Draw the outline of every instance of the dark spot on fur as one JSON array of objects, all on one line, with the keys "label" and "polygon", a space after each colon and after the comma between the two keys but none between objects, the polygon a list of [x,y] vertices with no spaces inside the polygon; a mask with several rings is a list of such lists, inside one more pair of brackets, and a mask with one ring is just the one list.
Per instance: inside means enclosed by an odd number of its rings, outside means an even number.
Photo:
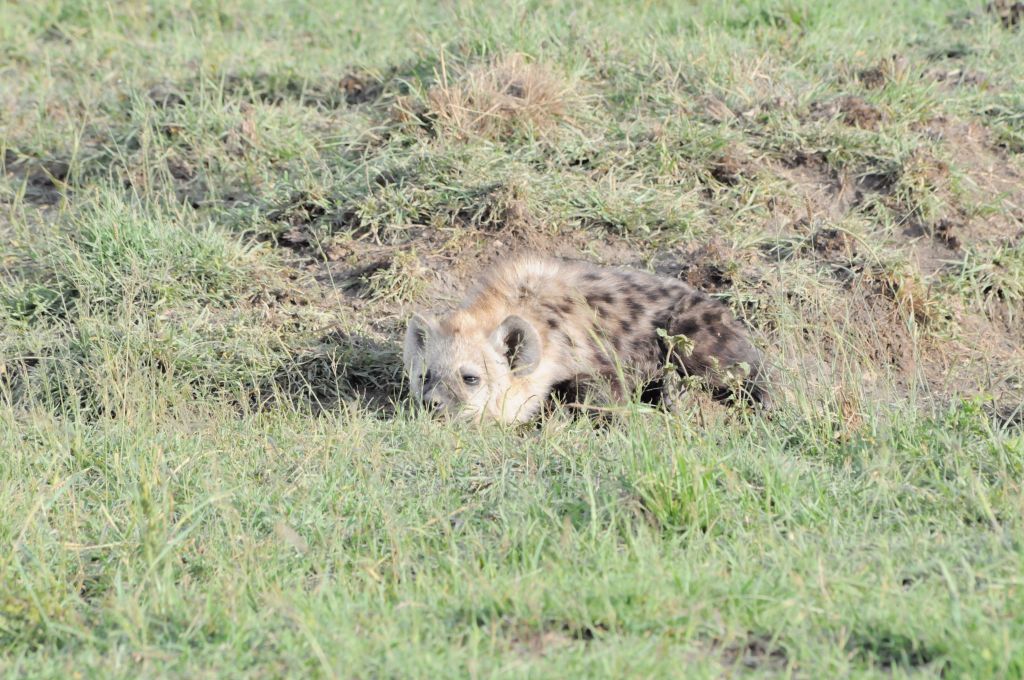
[{"label": "dark spot on fur", "polygon": [[614,329],[626,326],[630,323],[630,318],[625,309],[618,305],[614,304],[604,304],[597,308],[599,312],[598,316],[606,321],[605,327]]},{"label": "dark spot on fur", "polygon": [[647,353],[650,353],[656,344],[653,341],[651,337],[645,336],[638,336],[633,338],[631,345],[631,353],[640,356]]},{"label": "dark spot on fur", "polygon": [[644,305],[633,297],[631,296],[626,298],[625,302],[628,309],[633,318],[641,316],[644,309]]},{"label": "dark spot on fur", "polygon": [[579,403],[583,401],[585,388],[582,382],[576,378],[571,378],[555,384],[552,388],[550,394],[551,398],[563,404]]},{"label": "dark spot on fur", "polygon": [[692,318],[686,318],[679,323],[679,324],[675,329],[674,334],[678,334],[685,335],[692,338],[699,328],[698,322]]},{"label": "dark spot on fur", "polygon": [[607,372],[612,372],[614,369],[614,365],[611,359],[604,353],[595,348],[594,354],[596,363],[597,363],[602,371]]},{"label": "dark spot on fur", "polygon": [[664,383],[661,379],[648,382],[643,387],[640,396],[640,402],[656,406],[663,404],[664,390]]},{"label": "dark spot on fur", "polygon": [[571,313],[575,306],[573,302],[570,298],[565,298],[558,307],[559,311],[564,314],[568,314]]},{"label": "dark spot on fur", "polygon": [[594,292],[587,294],[585,298],[588,305],[595,308],[600,304],[612,304],[614,301],[614,296],[608,292]]},{"label": "dark spot on fur", "polygon": [[601,276],[598,272],[586,272],[582,278],[587,281],[596,281],[600,280]]},{"label": "dark spot on fur", "polygon": [[559,319],[554,317],[550,317],[545,321],[550,329],[554,330],[558,328],[560,323]]},{"label": "dark spot on fur", "polygon": [[721,310],[713,309],[705,312],[702,316],[702,321],[704,325],[713,328],[720,324],[722,320],[722,315]]},{"label": "dark spot on fur", "polygon": [[609,322],[608,330],[614,333],[618,334],[625,331],[630,324],[630,319],[616,314],[614,308],[607,308],[605,311],[605,315]]}]

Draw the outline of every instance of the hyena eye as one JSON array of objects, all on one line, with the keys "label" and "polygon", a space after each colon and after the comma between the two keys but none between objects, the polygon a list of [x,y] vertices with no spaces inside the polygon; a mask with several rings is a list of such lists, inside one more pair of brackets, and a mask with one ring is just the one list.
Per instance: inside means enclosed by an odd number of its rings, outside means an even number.
[{"label": "hyena eye", "polygon": [[468,374],[462,375],[463,383],[469,386],[474,386],[479,384],[480,380],[479,376]]}]

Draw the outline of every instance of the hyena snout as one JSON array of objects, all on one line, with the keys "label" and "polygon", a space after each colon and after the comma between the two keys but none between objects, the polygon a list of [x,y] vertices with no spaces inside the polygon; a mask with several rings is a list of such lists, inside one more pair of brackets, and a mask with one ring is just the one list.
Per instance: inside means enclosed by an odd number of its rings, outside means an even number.
[{"label": "hyena snout", "polygon": [[435,387],[435,388],[424,392],[421,398],[421,406],[426,410],[436,417],[441,417],[452,414],[458,407],[458,400],[441,387]]}]

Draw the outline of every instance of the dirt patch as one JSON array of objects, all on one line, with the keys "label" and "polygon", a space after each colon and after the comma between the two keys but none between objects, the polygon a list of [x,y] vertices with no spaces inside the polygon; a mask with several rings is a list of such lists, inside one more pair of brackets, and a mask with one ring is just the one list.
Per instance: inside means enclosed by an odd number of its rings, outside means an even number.
[{"label": "dirt patch", "polygon": [[[489,183],[456,191],[416,186],[417,177],[381,172],[364,195],[343,198],[298,191],[267,212],[268,221],[280,227],[257,237],[289,250],[309,261],[321,264],[339,262],[361,267],[370,262],[390,259],[400,251],[419,253],[429,267],[444,271],[514,250],[550,250],[555,245],[543,232],[544,227],[533,215],[525,186],[513,180]],[[396,180],[408,184],[405,188],[394,188]],[[574,243],[586,241],[578,233]]]},{"label": "dirt patch", "polygon": [[260,232],[255,235],[257,240],[270,242],[277,247],[289,250],[307,261],[334,261],[344,256],[345,252],[333,244],[332,237],[341,233],[356,238],[367,235],[361,228],[358,216],[353,209],[339,205],[339,200],[320,194],[301,191],[292,194],[289,198],[266,212],[267,220],[279,227],[269,232]]},{"label": "dirt patch", "polygon": [[491,638],[500,643],[504,643],[510,650],[524,656],[543,656],[571,645],[588,644],[608,632],[609,627],[600,621],[589,623],[558,619],[553,619],[525,621],[509,614],[498,615],[464,611],[459,613],[459,618],[469,624],[487,631]]},{"label": "dirt patch", "polygon": [[780,671],[786,667],[789,661],[788,655],[783,647],[779,645],[768,635],[751,632],[739,639],[725,642],[717,640],[712,641],[711,646],[721,657],[724,664],[730,667],[742,667],[749,670]]},{"label": "dirt patch", "polygon": [[346,103],[352,106],[372,102],[379,98],[383,92],[384,87],[382,81],[364,72],[349,73],[341,79],[338,84],[339,89],[344,93]]},{"label": "dirt patch", "polygon": [[989,407],[988,412],[989,417],[997,427],[1009,430],[1024,431],[1024,400],[1019,405],[1015,406],[1011,405],[998,405]]},{"label": "dirt patch", "polygon": [[919,668],[929,665],[939,672],[947,665],[942,659],[943,653],[940,649],[902,634],[889,631],[870,631],[852,635],[847,643],[847,649],[860,660],[887,670],[895,668]]},{"label": "dirt patch", "polygon": [[894,311],[905,318],[912,317],[919,325],[926,326],[937,323],[942,314],[928,287],[924,282],[919,271],[911,269],[910,267],[888,268],[877,265],[865,268],[863,276],[876,293],[891,301]]},{"label": "dirt patch", "polygon": [[172,150],[168,154],[166,162],[168,172],[173,183],[176,198],[179,202],[188,204],[193,208],[199,208],[206,202],[209,194],[209,188],[207,184],[198,172],[196,165],[180,154]]},{"label": "dirt patch", "polygon": [[830,100],[811,104],[810,111],[812,118],[825,119],[838,119],[848,125],[864,129],[875,130],[886,120],[886,116],[881,110],[867,102],[861,97],[850,95],[846,95]]},{"label": "dirt patch", "polygon": [[959,175],[956,184],[956,193],[952,191],[948,168],[935,177],[926,175],[923,180],[942,202],[952,209],[935,221],[928,229],[944,245],[957,252],[969,246],[987,250],[1006,245],[1007,239],[1024,233],[1024,178],[987,130],[978,124],[939,117],[928,122],[920,130],[936,141],[941,142],[950,158],[954,158]]},{"label": "dirt patch", "polygon": [[864,200],[865,194],[883,191],[884,187],[871,185],[868,178],[854,178],[833,168],[822,154],[797,152],[776,162],[769,162],[766,172],[779,178],[784,184],[785,191],[780,191],[771,201],[771,216],[778,228],[793,229],[803,233],[821,221],[838,221]]},{"label": "dirt patch", "polygon": [[[845,320],[845,330],[855,337],[855,345],[863,352],[869,366],[893,369],[898,376],[909,378],[917,367],[913,338],[907,326],[905,312],[900,306],[899,283],[880,281],[871,275],[860,277],[850,288],[850,305],[848,309],[849,316]],[[836,319],[830,318],[827,323],[836,323]]]},{"label": "dirt patch", "polygon": [[713,95],[703,95],[697,102],[699,109],[703,109],[703,113],[711,120],[721,123],[735,119],[736,115],[723,100]]},{"label": "dirt patch", "polygon": [[[1019,372],[1024,364],[1024,350],[1006,316],[997,314],[1000,303],[994,296],[985,315],[957,302],[944,287],[945,276],[955,274],[951,261],[957,257],[951,247],[963,227],[955,222],[939,222],[925,230],[906,231],[887,247],[882,236],[855,237],[845,230],[826,226],[802,225],[796,236],[779,238],[762,247],[762,257],[781,264],[781,277],[762,265],[767,275],[756,282],[757,295],[772,305],[794,310],[803,327],[798,342],[806,357],[782,358],[786,373],[797,375],[817,371],[805,362],[818,356],[826,367],[844,367],[850,374],[863,376],[854,389],[872,395],[878,374],[888,375],[898,389],[908,388],[921,378],[932,389],[931,396],[941,399],[956,395],[989,394],[1005,409],[1021,400],[1022,386],[1004,378]],[[694,282],[713,289],[725,282],[721,264],[698,276]],[[763,325],[775,317],[754,309],[751,317],[770,333],[797,330]],[[808,259],[826,266],[836,281],[830,286],[821,279],[822,269],[809,270],[799,261]],[[747,265],[744,276],[729,278],[749,290],[758,264]],[[832,394],[845,394],[842,373],[830,377]],[[814,279],[795,284],[784,272],[799,272]],[[720,260],[721,256],[709,253],[708,262]],[[887,253],[887,260],[878,260],[879,253]],[[981,291],[983,283],[971,287]],[[697,273],[703,268],[690,266]]]},{"label": "dirt patch", "polygon": [[966,232],[965,224],[948,219],[940,219],[931,230],[932,237],[951,251],[959,251],[963,244],[964,233]]},{"label": "dirt patch", "polygon": [[4,153],[3,162],[4,172],[16,181],[24,183],[25,189],[24,200],[37,205],[53,205],[59,203],[67,190],[67,182],[70,171],[70,164],[67,160],[53,159],[41,159],[22,155],[7,148]]},{"label": "dirt patch", "polygon": [[865,87],[877,89],[892,83],[901,81],[906,77],[909,69],[909,61],[901,55],[895,54],[881,60],[873,66],[862,70],[857,73],[857,78]]},{"label": "dirt patch", "polygon": [[986,86],[989,82],[988,77],[983,72],[963,67],[949,68],[936,68],[925,69],[923,76],[936,82],[948,89],[953,89],[964,86]]},{"label": "dirt patch", "polygon": [[845,260],[852,260],[857,253],[857,240],[848,232],[833,228],[821,228],[810,237],[810,246],[815,252],[828,259],[841,258]]},{"label": "dirt patch", "polygon": [[735,186],[745,178],[753,178],[756,174],[756,169],[753,163],[744,154],[734,147],[730,147],[711,162],[709,169],[711,176],[720,183],[727,186]]},{"label": "dirt patch", "polygon": [[178,108],[184,105],[186,101],[184,92],[172,83],[167,81],[162,81],[151,86],[147,93],[147,95],[153,105],[160,109]]},{"label": "dirt patch", "polygon": [[690,285],[705,291],[715,293],[729,289],[736,283],[743,265],[737,252],[718,239],[690,246],[683,252],[673,254],[672,261],[659,268],[660,273],[682,280]]},{"label": "dirt patch", "polygon": [[305,192],[298,192],[291,195],[289,199],[278,207],[270,211],[267,216],[269,220],[289,225],[293,227],[299,227],[313,224],[319,219],[326,215],[328,211],[334,206],[333,200],[323,196]]}]

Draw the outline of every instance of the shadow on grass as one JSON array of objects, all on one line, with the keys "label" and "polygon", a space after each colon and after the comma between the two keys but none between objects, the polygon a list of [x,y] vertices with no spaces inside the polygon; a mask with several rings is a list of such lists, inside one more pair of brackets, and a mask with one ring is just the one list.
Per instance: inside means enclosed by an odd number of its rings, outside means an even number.
[{"label": "shadow on grass", "polygon": [[316,345],[297,352],[267,380],[254,390],[254,405],[261,409],[272,408],[283,402],[316,414],[337,409],[343,404],[358,404],[383,417],[388,417],[393,414],[395,406],[404,396],[400,355],[396,346],[359,334],[339,330],[322,337]]}]

